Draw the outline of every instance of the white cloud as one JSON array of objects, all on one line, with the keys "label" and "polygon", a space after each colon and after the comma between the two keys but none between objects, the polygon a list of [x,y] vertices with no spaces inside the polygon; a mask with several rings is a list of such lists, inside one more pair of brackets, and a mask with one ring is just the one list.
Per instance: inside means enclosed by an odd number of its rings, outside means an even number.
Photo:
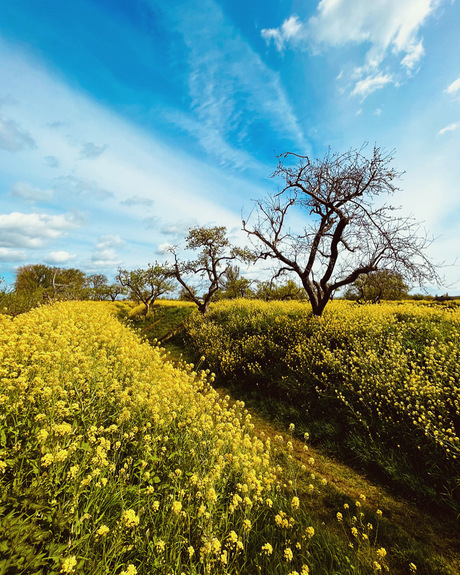
[{"label": "white cloud", "polygon": [[121,264],[121,260],[115,249],[125,242],[117,235],[107,235],[99,238],[96,248],[91,258],[92,264],[96,267],[114,267]]},{"label": "white cloud", "polygon": [[[307,43],[316,48],[321,48],[326,46],[339,47],[350,45],[370,45],[366,53],[364,66],[357,69],[368,76],[363,82],[368,82],[369,75],[376,76],[383,61],[391,55],[402,56],[399,63],[408,73],[413,71],[424,55],[423,40],[420,36],[420,30],[427,20],[444,0],[320,0],[316,14],[305,22],[300,22],[296,16],[291,16],[278,28],[262,30],[261,34],[268,42],[273,40],[278,50],[284,49],[287,43],[296,44]],[[386,84],[375,81],[370,91],[363,84],[352,92],[365,97]]]},{"label": "white cloud", "polygon": [[6,150],[12,152],[17,152],[26,149],[32,149],[36,147],[35,141],[34,140],[27,131],[23,130],[14,120],[3,118],[5,117],[0,116],[0,149]]},{"label": "white cloud", "polygon": [[394,79],[391,75],[378,73],[378,74],[370,75],[363,79],[357,82],[351,94],[360,96],[364,99],[373,92],[382,88],[386,85],[390,83],[394,83]]},{"label": "white cloud", "polygon": [[458,122],[454,123],[452,123],[443,128],[439,131],[437,135],[439,136],[452,131],[456,131],[456,130],[460,129],[460,123]]},{"label": "white cloud", "polygon": [[452,96],[456,99],[460,99],[460,77],[453,82],[449,85],[445,92]]},{"label": "white cloud", "polygon": [[17,250],[9,248],[0,247],[0,261],[5,262],[9,262],[24,261],[26,257],[25,252],[21,250]]},{"label": "white cloud", "polygon": [[367,63],[373,66],[377,66],[389,50],[406,55],[407,59],[404,65],[412,68],[423,54],[423,44],[418,35],[420,29],[427,19],[440,4],[442,0],[374,0],[370,2],[366,0],[322,0],[318,6],[317,14],[309,20],[308,25],[310,38],[317,43],[334,46],[341,46],[351,43],[357,44],[370,43],[371,47],[367,54]]},{"label": "white cloud", "polygon": [[54,264],[62,264],[67,262],[75,258],[76,256],[66,251],[60,250],[62,251],[54,251],[49,253],[45,260],[47,263]]},{"label": "white cloud", "polygon": [[32,203],[49,202],[52,198],[53,194],[53,190],[43,190],[37,187],[31,186],[30,184],[23,182],[18,182],[14,184],[10,192],[11,195],[25,200]]},{"label": "white cloud", "polygon": [[9,214],[4,214],[0,215],[0,246],[10,248],[18,248],[17,247],[37,249],[42,247],[51,241],[64,236],[71,230],[79,226],[80,222],[78,216],[69,213],[58,215],[36,214],[38,213],[27,214],[16,212]]},{"label": "white cloud", "polygon": [[404,57],[401,61],[401,64],[409,70],[411,70],[416,66],[423,56],[425,52],[422,42],[421,41],[411,47],[409,46]]},{"label": "white cloud", "polygon": [[293,39],[300,38],[298,37],[304,33],[304,25],[300,22],[298,17],[294,15],[284,21],[280,28],[270,29],[261,29],[261,35],[269,45],[272,40],[279,51],[282,51],[285,47],[286,43]]},{"label": "white cloud", "polygon": [[168,253],[170,249],[174,247],[173,245],[167,242],[160,244],[158,248],[158,253],[160,254],[164,254]]}]

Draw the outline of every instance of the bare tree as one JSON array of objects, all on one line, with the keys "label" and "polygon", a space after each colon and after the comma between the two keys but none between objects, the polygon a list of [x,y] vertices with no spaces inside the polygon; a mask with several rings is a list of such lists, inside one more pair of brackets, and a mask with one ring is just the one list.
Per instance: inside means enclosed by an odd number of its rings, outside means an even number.
[{"label": "bare tree", "polygon": [[[198,256],[195,260],[185,261],[179,261],[177,246],[169,249],[174,257],[172,272],[182,287],[183,295],[187,294],[189,300],[195,303],[201,313],[205,314],[213,297],[221,287],[233,260],[244,258],[245,254],[244,250],[231,246],[226,234],[226,227],[198,227],[190,228],[186,241],[186,248],[195,251],[199,250]],[[191,284],[198,278],[199,286]]]},{"label": "bare tree", "polygon": [[[308,157],[290,153],[283,154],[273,175],[284,178],[284,185],[280,192],[262,201],[257,201],[257,220],[251,227],[243,220],[243,229],[258,244],[258,258],[277,260],[280,265],[278,273],[293,272],[298,275],[308,295],[315,315],[321,315],[326,305],[337,290],[354,282],[360,275],[383,269],[388,269],[419,285],[426,281],[440,281],[435,268],[424,254],[430,240],[413,218],[397,216],[395,207],[386,204],[374,206],[374,201],[378,196],[394,193],[397,188],[393,182],[402,175],[390,166],[394,157],[375,146],[370,160],[363,155],[363,148],[341,154],[328,152],[323,159],[312,160]],[[305,219],[305,226],[297,233],[290,229],[301,216]],[[295,165],[284,165],[286,159],[295,160]]]},{"label": "bare tree", "polygon": [[135,296],[140,301],[145,304],[145,315],[148,315],[151,306],[157,298],[164,294],[174,290],[174,283],[170,280],[171,274],[167,265],[156,262],[154,265],[148,264],[147,268],[130,271],[119,268],[116,279],[124,289],[128,288]]}]

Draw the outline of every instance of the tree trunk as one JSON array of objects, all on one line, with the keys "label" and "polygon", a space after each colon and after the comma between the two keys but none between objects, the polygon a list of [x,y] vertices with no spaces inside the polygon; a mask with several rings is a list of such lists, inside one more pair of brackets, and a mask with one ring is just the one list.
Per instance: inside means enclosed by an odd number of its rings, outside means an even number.
[{"label": "tree trunk", "polygon": [[209,302],[205,302],[201,303],[201,302],[197,304],[198,306],[198,308],[201,314],[205,315],[207,313],[209,305]]}]

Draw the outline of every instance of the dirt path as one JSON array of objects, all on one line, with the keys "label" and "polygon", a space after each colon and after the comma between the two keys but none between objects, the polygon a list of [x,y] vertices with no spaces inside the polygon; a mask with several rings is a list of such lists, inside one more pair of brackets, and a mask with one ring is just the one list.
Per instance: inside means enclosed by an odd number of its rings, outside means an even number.
[{"label": "dirt path", "polygon": [[[270,437],[273,443],[275,436],[282,435],[285,442],[289,441],[293,443],[293,457],[300,466],[305,465],[307,470],[298,485],[298,490],[307,492],[310,474],[327,481],[327,485],[315,499],[310,511],[330,529],[339,533],[341,531],[336,518],[336,513],[343,510],[343,502],[351,499],[353,503],[363,494],[366,498],[362,508],[375,516],[376,509],[382,510],[381,532],[380,543],[386,547],[390,556],[393,550],[395,557],[392,566],[392,573],[408,573],[407,565],[411,562],[423,561],[416,573],[426,573],[451,575],[460,573],[460,545],[459,530],[452,530],[453,521],[436,517],[420,509],[410,502],[396,497],[384,488],[372,482],[354,469],[332,459],[310,445],[307,453],[304,449],[305,443],[280,429],[262,417],[253,409],[247,409],[251,415],[255,433],[260,436]],[[220,387],[217,392],[222,396],[229,395],[228,390]],[[313,465],[308,462],[312,456],[315,461]]]}]

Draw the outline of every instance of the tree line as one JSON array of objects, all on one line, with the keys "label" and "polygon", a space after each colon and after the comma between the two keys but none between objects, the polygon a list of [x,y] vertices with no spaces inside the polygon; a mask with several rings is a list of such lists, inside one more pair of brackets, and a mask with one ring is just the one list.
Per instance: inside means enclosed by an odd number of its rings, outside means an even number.
[{"label": "tree line", "polygon": [[[250,245],[243,248],[231,245],[224,226],[190,228],[185,239],[185,251],[194,255],[189,259],[184,259],[179,245],[169,248],[170,261],[150,264],[145,268],[133,270],[119,269],[114,284],[101,274],[86,275],[75,269],[50,268],[44,265],[19,267],[15,285],[15,292],[41,290],[43,297],[50,300],[66,298],[115,299],[121,295],[131,297],[144,304],[146,315],[156,299],[180,289],[179,297],[194,302],[201,313],[206,313],[210,303],[221,297],[259,297],[263,299],[309,299],[314,315],[321,315],[328,302],[337,295],[360,302],[407,298],[410,283],[422,286],[425,282],[440,284],[440,278],[435,267],[425,253],[432,241],[413,218],[399,215],[398,209],[381,201],[380,196],[392,194],[398,189],[394,182],[402,176],[392,166],[393,156],[375,146],[369,158],[365,157],[363,148],[342,153],[327,152],[320,160],[288,152],[278,157],[278,165],[272,176],[282,179],[281,189],[256,202],[248,219],[242,221],[242,230],[246,232]],[[252,282],[241,275],[238,263],[248,265],[261,261],[270,262],[273,268],[272,280]]]}]

